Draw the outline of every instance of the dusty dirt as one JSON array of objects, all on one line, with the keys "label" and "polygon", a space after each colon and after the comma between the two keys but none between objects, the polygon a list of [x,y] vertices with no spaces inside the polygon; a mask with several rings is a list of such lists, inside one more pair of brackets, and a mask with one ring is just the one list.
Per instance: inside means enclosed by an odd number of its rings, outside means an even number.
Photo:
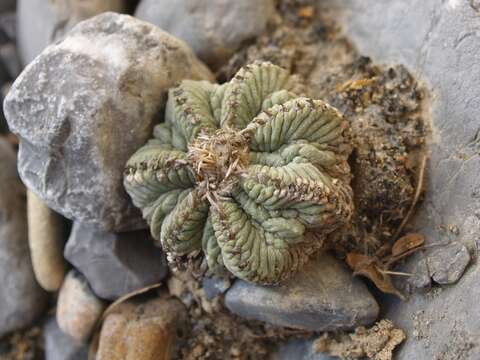
[{"label": "dusty dirt", "polygon": [[170,293],[178,297],[185,305],[189,312],[190,326],[190,332],[184,336],[182,341],[178,345],[178,354],[176,358],[185,360],[204,359],[266,359],[271,351],[275,349],[276,344],[291,337],[305,337],[312,334],[305,331],[275,327],[261,322],[245,320],[232,314],[223,307],[221,297],[217,297],[212,300],[208,300],[199,284],[198,278],[194,277],[190,271],[176,271],[169,280],[168,285]]},{"label": "dusty dirt", "polygon": [[359,327],[351,334],[342,333],[338,334],[324,334],[314,342],[313,347],[315,351],[329,354],[346,360],[357,359],[388,360],[393,360],[393,349],[405,340],[406,336],[403,330],[395,328],[392,322],[388,320],[382,320],[370,328]]},{"label": "dusty dirt", "polygon": [[309,90],[308,96],[325,100],[339,109],[350,123],[354,148],[350,161],[354,177],[353,185],[357,209],[352,228],[335,241],[336,250],[341,255],[353,250],[372,254],[383,244],[390,239],[409,209],[414,194],[420,154],[424,147],[426,131],[422,117],[423,92],[414,79],[403,66],[389,67],[377,66],[368,58],[360,55],[335,25],[333,13],[315,6],[315,1],[285,0],[278,3],[279,17],[269,30],[254,43],[238,52],[218,74],[219,80],[229,80],[242,65],[258,60],[270,61],[286,68],[302,77]]},{"label": "dusty dirt", "polygon": [[43,349],[43,336],[40,327],[36,326],[25,331],[15,333],[0,340],[0,360],[44,360]]}]

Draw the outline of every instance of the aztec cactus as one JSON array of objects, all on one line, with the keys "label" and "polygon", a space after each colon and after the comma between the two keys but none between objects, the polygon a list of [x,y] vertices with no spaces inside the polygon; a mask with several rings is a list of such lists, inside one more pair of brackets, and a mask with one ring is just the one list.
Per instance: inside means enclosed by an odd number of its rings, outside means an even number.
[{"label": "aztec cactus", "polygon": [[270,63],[256,63],[241,69],[229,83],[219,85],[201,81],[184,81],[177,87],[170,90],[166,109],[165,122],[154,127],[154,138],[132,156],[126,166],[124,184],[135,205],[141,209],[154,237],[160,244],[171,260],[203,250],[209,269],[217,273],[226,269],[238,277],[248,281],[264,284],[275,284],[297,271],[313,253],[323,247],[326,237],[349,221],[353,208],[350,171],[347,161],[351,148],[344,135],[346,124],[337,110],[322,101],[314,100],[296,95],[302,88],[296,78],[283,69]]}]

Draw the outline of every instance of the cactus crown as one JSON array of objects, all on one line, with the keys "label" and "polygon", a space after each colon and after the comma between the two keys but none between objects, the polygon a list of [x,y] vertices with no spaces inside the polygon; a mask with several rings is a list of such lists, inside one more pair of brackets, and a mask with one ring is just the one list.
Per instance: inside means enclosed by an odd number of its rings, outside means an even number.
[{"label": "cactus crown", "polygon": [[217,273],[227,270],[242,279],[263,284],[274,284],[292,274],[306,262],[309,256],[322,247],[327,236],[349,221],[353,206],[349,167],[347,161],[350,147],[344,136],[346,125],[338,111],[322,101],[298,96],[302,88],[296,78],[283,69],[270,63],[255,63],[241,69],[229,83],[219,85],[201,81],[184,81],[177,87],[170,90],[164,123],[155,126],[153,139],[135,153],[127,163],[124,184],[135,205],[141,209],[155,239],[159,242],[171,260],[203,249],[209,270]]}]

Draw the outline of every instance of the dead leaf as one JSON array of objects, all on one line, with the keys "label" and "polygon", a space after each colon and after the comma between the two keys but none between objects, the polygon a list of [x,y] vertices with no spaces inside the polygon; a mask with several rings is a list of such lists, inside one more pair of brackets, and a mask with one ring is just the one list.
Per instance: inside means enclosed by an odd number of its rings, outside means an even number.
[{"label": "dead leaf", "polygon": [[309,6],[304,6],[298,9],[297,13],[299,17],[305,18],[309,19],[313,17],[315,13],[315,9],[313,5],[312,7],[311,5]]},{"label": "dead leaf", "polygon": [[399,290],[395,288],[391,281],[390,276],[387,274],[380,272],[376,265],[372,263],[366,267],[365,267],[354,272],[354,275],[360,275],[366,277],[372,281],[378,289],[385,293],[393,294],[399,297],[400,299],[405,300],[404,296]]},{"label": "dead leaf", "polygon": [[362,254],[358,253],[348,253],[346,259],[346,261],[349,266],[354,272],[371,264],[374,262],[374,259],[367,255]]},{"label": "dead leaf", "polygon": [[413,249],[417,248],[424,244],[425,240],[424,235],[417,233],[409,233],[396,241],[392,247],[391,252],[392,256],[395,257],[402,255]]},{"label": "dead leaf", "polygon": [[376,264],[377,260],[367,255],[362,254],[358,253],[348,253],[346,260],[347,264],[352,268],[354,276],[359,275],[363,276],[371,280],[380,291],[398,296],[400,299],[405,300],[405,298],[401,292],[395,288],[391,281],[390,276],[386,273],[381,271]]}]

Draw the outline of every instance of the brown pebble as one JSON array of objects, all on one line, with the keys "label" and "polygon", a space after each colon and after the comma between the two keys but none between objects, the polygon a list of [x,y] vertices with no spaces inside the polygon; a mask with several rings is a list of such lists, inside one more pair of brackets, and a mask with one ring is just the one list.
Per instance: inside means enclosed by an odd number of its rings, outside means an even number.
[{"label": "brown pebble", "polygon": [[102,314],[105,308],[105,303],[98,298],[93,292],[84,277],[77,270],[73,270],[68,273],[60,290],[57,305],[57,322],[62,331],[69,335],[76,340],[80,342],[86,341],[90,336],[98,320]]},{"label": "brown pebble", "polygon": [[120,304],[106,318],[102,327],[96,360],[165,360],[172,359],[175,353],[178,336],[182,336],[187,318],[186,309],[181,302],[173,298],[161,297],[142,303],[131,301]]}]

